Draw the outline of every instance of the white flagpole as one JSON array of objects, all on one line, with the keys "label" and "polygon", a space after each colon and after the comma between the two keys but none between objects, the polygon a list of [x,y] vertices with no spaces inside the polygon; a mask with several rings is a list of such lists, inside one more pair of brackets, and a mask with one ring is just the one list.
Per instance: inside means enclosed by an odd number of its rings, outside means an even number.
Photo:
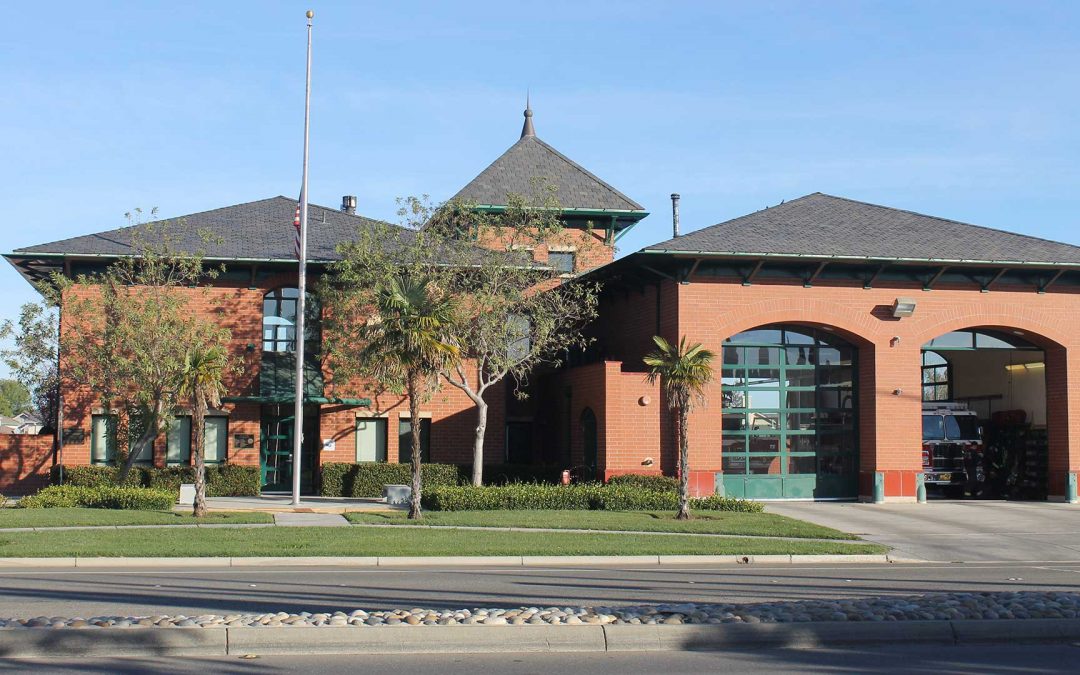
[{"label": "white flagpole", "polygon": [[307,18],[307,41],[303,165],[301,196],[300,201],[300,239],[295,351],[296,361],[292,480],[292,504],[296,506],[300,505],[300,487],[301,481],[303,430],[304,369],[305,331],[307,229],[308,219],[308,173],[311,73],[311,44],[313,11],[308,10],[306,14]]}]

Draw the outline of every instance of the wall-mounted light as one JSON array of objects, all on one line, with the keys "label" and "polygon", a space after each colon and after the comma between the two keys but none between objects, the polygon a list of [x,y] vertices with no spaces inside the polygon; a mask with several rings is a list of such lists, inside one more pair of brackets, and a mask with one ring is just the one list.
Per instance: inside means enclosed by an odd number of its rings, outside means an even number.
[{"label": "wall-mounted light", "polygon": [[644,466],[651,466],[653,465],[655,460],[650,457],[646,457],[648,458],[643,459],[641,463]]},{"label": "wall-mounted light", "polygon": [[894,396],[900,396],[903,394],[903,390],[901,388],[897,388],[892,391]]},{"label": "wall-mounted light", "polygon": [[1005,365],[1005,370],[1012,372],[1019,372],[1035,370],[1041,370],[1045,368],[1045,362],[1030,362],[1032,363],[1010,364]]},{"label": "wall-mounted light", "polygon": [[909,298],[897,298],[894,302],[892,316],[896,318],[908,317],[912,316],[916,308],[916,300]]},{"label": "wall-mounted light", "polygon": [[900,336],[893,336],[890,340],[890,346],[894,348],[900,344],[901,340]]}]

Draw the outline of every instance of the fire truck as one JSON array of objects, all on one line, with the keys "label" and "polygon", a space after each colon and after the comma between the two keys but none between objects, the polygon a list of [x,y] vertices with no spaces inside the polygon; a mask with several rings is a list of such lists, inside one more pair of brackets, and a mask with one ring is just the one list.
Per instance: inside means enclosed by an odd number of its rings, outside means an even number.
[{"label": "fire truck", "polygon": [[963,404],[947,402],[929,402],[923,404],[922,418],[923,424],[922,464],[925,483],[930,491],[936,491],[947,497],[977,496],[982,490],[985,480],[985,446],[982,432],[977,415]]}]

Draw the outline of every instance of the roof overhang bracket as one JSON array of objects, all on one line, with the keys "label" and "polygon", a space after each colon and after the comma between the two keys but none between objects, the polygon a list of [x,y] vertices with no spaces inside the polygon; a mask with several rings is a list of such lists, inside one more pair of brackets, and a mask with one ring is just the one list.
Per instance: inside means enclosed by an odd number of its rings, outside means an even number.
[{"label": "roof overhang bracket", "polygon": [[766,262],[763,260],[759,260],[755,265],[748,275],[744,276],[742,283],[743,286],[752,286],[753,281],[760,272]]},{"label": "roof overhang bracket", "polygon": [[605,244],[610,246],[614,243],[615,233],[617,222],[617,216],[613,214],[610,217],[609,225],[606,229],[605,236]]},{"label": "roof overhang bracket", "polygon": [[950,267],[944,266],[940,268],[924,283],[923,288],[924,291],[929,291],[933,290],[933,286],[939,281],[949,268]]},{"label": "roof overhang bracket", "polygon": [[868,290],[872,289],[874,284],[889,265],[883,264],[878,266],[878,267],[870,277],[864,281],[863,288],[864,290]]},{"label": "roof overhang bracket", "polygon": [[1065,273],[1066,269],[1060,269],[1049,279],[1038,287],[1037,292],[1040,294],[1042,294],[1061,278],[1061,276]]},{"label": "roof overhang bracket", "polygon": [[814,271],[808,276],[804,280],[803,286],[806,288],[810,288],[813,286],[813,282],[819,277],[827,265],[828,261],[821,261]]},{"label": "roof overhang bracket", "polygon": [[694,260],[693,265],[681,275],[680,283],[683,285],[687,285],[690,283],[691,279],[698,269],[702,261],[701,257]]},{"label": "roof overhang bracket", "polygon": [[646,265],[641,265],[641,268],[653,273],[663,278],[668,279],[674,281],[679,281],[675,277],[671,275]]},{"label": "roof overhang bracket", "polygon": [[993,285],[1001,279],[1009,270],[1009,268],[1002,268],[994,274],[994,276],[981,286],[981,292],[988,293]]},{"label": "roof overhang bracket", "polygon": [[250,267],[250,271],[249,284],[248,290],[256,290],[256,279],[258,271],[258,265],[253,263]]}]

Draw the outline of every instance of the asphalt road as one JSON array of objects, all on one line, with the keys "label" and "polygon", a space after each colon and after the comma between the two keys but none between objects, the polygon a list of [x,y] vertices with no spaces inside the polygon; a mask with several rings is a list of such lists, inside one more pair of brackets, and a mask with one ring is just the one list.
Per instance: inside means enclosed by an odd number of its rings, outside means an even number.
[{"label": "asphalt road", "polygon": [[1059,590],[1080,591],[1080,563],[1004,563],[928,564],[873,564],[632,567],[473,568],[236,568],[210,571],[193,567],[97,571],[53,570],[0,572],[0,614],[7,617],[229,613],[288,612],[392,608],[655,603],[668,602],[745,602],[909,594],[943,591]]},{"label": "asphalt road", "polygon": [[581,675],[624,675],[628,673],[660,672],[671,675],[713,673],[861,673],[909,673],[942,675],[975,673],[1030,674],[1074,672],[1080,649],[1070,645],[1023,645],[952,647],[935,645],[864,647],[839,650],[796,650],[782,649],[739,652],[688,652],[597,654],[401,655],[366,656],[268,656],[250,660],[228,657],[205,659],[184,659],[180,658],[138,659],[21,660],[0,661],[0,672],[46,674],[95,673],[117,674],[154,673],[245,675],[269,675],[318,672],[322,675],[369,673],[469,675],[492,672],[511,675],[551,673],[573,673]]}]

